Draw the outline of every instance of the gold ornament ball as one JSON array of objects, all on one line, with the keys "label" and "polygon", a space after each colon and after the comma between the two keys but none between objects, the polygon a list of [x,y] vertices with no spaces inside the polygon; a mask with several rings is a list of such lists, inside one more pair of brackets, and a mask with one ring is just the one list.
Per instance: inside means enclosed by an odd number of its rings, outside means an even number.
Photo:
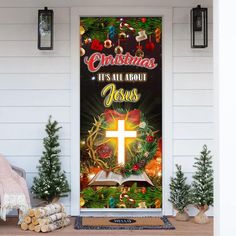
[{"label": "gold ornament ball", "polygon": [[125,203],[121,203],[117,205],[119,206],[117,207],[122,208],[126,208],[126,204]]},{"label": "gold ornament ball", "polygon": [[80,26],[80,35],[83,35],[85,32],[85,30],[83,26]]},{"label": "gold ornament ball", "polygon": [[81,47],[80,50],[80,55],[81,57],[85,55],[85,49]]},{"label": "gold ornament ball", "polygon": [[81,196],[80,198],[80,205],[81,207],[85,205],[85,201]]},{"label": "gold ornament ball", "polygon": [[118,37],[119,35],[119,39],[123,40],[127,38],[126,33],[124,32],[120,32],[122,33],[119,33]]},{"label": "gold ornament ball", "polygon": [[143,58],[144,57],[144,53],[141,49],[137,49],[136,53],[135,51],[135,56]]},{"label": "gold ornament ball", "polygon": [[145,201],[138,203],[138,207],[135,208],[147,208],[146,203]]},{"label": "gold ornament ball", "polygon": [[107,48],[111,48],[112,46],[112,41],[110,39],[106,39],[104,42],[104,47]]},{"label": "gold ornament ball", "polygon": [[115,50],[114,50],[116,54],[122,54],[123,52],[123,48],[122,47],[118,45],[119,46],[115,47]]}]

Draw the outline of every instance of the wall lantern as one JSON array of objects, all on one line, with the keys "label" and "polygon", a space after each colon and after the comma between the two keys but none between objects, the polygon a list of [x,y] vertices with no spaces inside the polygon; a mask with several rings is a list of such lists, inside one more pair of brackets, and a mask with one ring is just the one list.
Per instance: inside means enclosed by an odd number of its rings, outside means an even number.
[{"label": "wall lantern", "polygon": [[38,49],[41,50],[52,50],[53,48],[53,10],[48,10],[48,8],[46,7],[42,10],[38,10]]},{"label": "wall lantern", "polygon": [[190,24],[191,28],[191,47],[194,48],[206,48],[208,45],[208,23],[207,8],[201,8],[201,6],[199,4],[197,7],[192,9],[190,14],[191,18]]}]

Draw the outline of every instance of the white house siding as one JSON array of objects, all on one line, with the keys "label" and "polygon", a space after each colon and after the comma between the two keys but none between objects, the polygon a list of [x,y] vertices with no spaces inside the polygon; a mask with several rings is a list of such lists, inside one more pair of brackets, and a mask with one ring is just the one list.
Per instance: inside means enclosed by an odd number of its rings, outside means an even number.
[{"label": "white house siding", "polygon": [[[209,46],[205,49],[191,49],[190,44],[190,19],[189,14],[191,8],[179,7],[174,7],[173,10],[173,154],[174,164],[181,164],[190,182],[194,171],[193,165],[194,161],[194,157],[198,155],[203,145],[207,144],[210,149],[214,152],[215,133],[214,128],[214,112],[213,89],[213,25],[212,8],[208,9]],[[196,211],[194,208],[190,208],[190,213],[194,215]],[[211,215],[213,214],[212,208],[208,213]]]},{"label": "white house siding", "polygon": [[[0,152],[13,164],[24,168],[27,173],[27,183],[31,186],[33,178],[37,173],[36,166],[42,152],[42,139],[45,135],[44,128],[50,113],[63,127],[60,136],[62,155],[61,160],[70,182],[70,141],[71,107],[70,94],[71,90],[70,75],[70,6],[78,5],[78,1],[69,1],[67,5],[65,1],[44,1],[45,5],[52,7],[55,15],[55,38],[53,51],[38,51],[37,46],[37,11],[44,6],[34,1],[23,1],[0,1]],[[194,170],[192,166],[195,156],[199,154],[203,144],[207,144],[214,152],[215,135],[214,130],[213,72],[212,27],[212,14],[211,1],[198,1],[205,2],[205,6],[209,7],[209,47],[205,49],[190,49],[190,34],[189,15],[191,7],[195,6],[194,1],[151,1],[146,1],[147,5],[171,7],[173,11],[173,39],[170,39],[173,43],[173,163],[180,164],[190,181]],[[70,196],[62,200],[70,212]],[[115,1],[117,5],[129,4],[133,1]],[[94,1],[83,1],[83,6],[88,5],[93,6]],[[105,6],[113,1],[104,0],[99,2]],[[139,1],[135,1],[135,5],[144,5]],[[191,208],[189,213],[193,214],[195,210]]]},{"label": "white house siding", "polygon": [[[13,164],[21,167],[25,169],[27,173],[27,182],[30,187],[32,184],[33,178],[37,173],[36,166],[42,152],[42,139],[45,135],[44,128],[50,113],[63,127],[60,136],[62,155],[61,159],[63,167],[67,174],[68,179],[70,182],[70,78],[70,8],[58,8],[54,8],[55,20],[55,38],[53,51],[41,51],[37,49],[37,18],[38,8],[0,8],[0,115],[0,152]],[[70,197],[62,199],[69,212],[70,210]]]}]

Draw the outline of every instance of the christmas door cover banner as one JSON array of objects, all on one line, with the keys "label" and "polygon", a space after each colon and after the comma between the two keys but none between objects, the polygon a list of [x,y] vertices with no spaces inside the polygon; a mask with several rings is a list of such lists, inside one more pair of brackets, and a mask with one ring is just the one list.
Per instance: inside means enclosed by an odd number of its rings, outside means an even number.
[{"label": "christmas door cover banner", "polygon": [[80,128],[81,144],[81,167],[80,184],[81,188],[80,203],[80,208],[161,208],[162,204],[162,84],[162,17],[81,17],[80,22],[80,67],[81,121]]}]

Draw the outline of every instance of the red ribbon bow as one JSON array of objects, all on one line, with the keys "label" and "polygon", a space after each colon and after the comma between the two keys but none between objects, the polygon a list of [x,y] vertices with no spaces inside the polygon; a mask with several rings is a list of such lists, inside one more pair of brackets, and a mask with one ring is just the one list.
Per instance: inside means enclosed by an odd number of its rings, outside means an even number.
[{"label": "red ribbon bow", "polygon": [[115,110],[106,109],[104,114],[105,116],[106,121],[109,123],[109,122],[113,122],[115,120],[122,120],[126,119],[133,124],[138,125],[140,122],[140,118],[141,114],[140,110],[136,109],[130,111],[126,114],[124,114],[120,113]]},{"label": "red ribbon bow", "polygon": [[93,41],[92,39],[91,49],[94,50],[98,51],[102,51],[103,47],[103,46],[100,42],[99,40],[95,39]]}]

